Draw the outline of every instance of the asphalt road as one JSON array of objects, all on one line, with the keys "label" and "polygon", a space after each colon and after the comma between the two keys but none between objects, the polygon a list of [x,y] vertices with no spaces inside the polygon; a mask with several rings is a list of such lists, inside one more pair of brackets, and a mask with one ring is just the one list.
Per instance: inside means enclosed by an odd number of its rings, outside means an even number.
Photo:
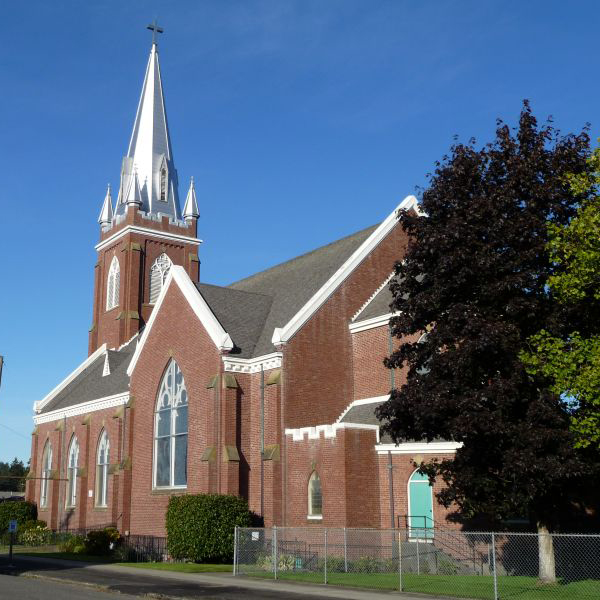
[{"label": "asphalt road", "polygon": [[330,600],[331,596],[327,593],[320,595],[293,592],[289,590],[252,588],[233,585],[222,577],[215,577],[213,583],[209,577],[180,576],[159,576],[147,573],[143,570],[114,567],[92,566],[83,563],[77,564],[67,561],[47,561],[17,557],[13,559],[14,568],[8,567],[8,556],[0,556],[0,599],[23,600],[68,600],[72,599],[93,600],[139,600],[140,596],[187,598],[201,598],[205,600],[266,600],[277,599],[302,600],[313,599]]}]

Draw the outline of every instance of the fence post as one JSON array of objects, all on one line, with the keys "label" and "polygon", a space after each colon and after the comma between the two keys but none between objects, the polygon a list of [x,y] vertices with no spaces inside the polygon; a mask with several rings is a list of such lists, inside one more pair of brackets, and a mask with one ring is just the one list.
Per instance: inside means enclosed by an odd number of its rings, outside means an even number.
[{"label": "fence post", "polygon": [[347,551],[347,530],[345,526],[344,528],[344,557],[345,571],[347,574],[348,570]]},{"label": "fence post", "polygon": [[324,583],[327,584],[327,530],[325,527],[324,534],[324,548],[325,552],[324,561]]},{"label": "fence post", "polygon": [[419,543],[419,539],[417,536],[416,540],[417,560],[417,574],[420,575],[420,558]]},{"label": "fence post", "polygon": [[493,571],[494,593],[494,600],[498,600],[497,572],[496,558],[495,543],[495,533],[492,532],[492,553]]},{"label": "fence post", "polygon": [[274,578],[277,579],[277,564],[278,560],[277,551],[277,527],[273,526],[272,542],[273,546],[273,566]]},{"label": "fence post", "polygon": [[399,587],[399,591],[401,592],[403,591],[402,578],[402,535],[401,530],[399,530],[398,539],[398,565]]},{"label": "fence post", "polygon": [[234,529],[234,551],[233,572],[233,576],[237,576],[237,566],[238,558],[237,554],[238,552],[238,526],[236,525]]}]

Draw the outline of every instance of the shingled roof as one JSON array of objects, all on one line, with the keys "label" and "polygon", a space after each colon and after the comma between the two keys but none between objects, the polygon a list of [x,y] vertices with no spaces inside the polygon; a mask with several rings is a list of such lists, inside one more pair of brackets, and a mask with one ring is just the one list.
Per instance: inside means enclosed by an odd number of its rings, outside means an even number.
[{"label": "shingled roof", "polygon": [[[82,371],[50,400],[41,410],[39,414],[67,408],[82,403],[122,393],[129,392],[129,377],[126,372],[136,346],[134,341],[118,350],[107,350],[106,354],[102,354]],[[108,360],[110,374],[103,375],[105,360]]]}]

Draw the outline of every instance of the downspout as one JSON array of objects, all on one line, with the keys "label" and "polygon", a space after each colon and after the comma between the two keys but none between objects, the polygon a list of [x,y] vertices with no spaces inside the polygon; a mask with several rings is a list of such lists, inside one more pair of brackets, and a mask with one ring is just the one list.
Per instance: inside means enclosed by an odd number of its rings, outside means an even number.
[{"label": "downspout", "polygon": [[[388,355],[391,356],[393,352],[393,343],[392,328],[390,323],[388,329]],[[395,387],[395,372],[394,368],[390,368],[390,388],[392,391]]]},{"label": "downspout", "polygon": [[60,529],[62,529],[62,521],[64,517],[64,510],[66,502],[66,469],[65,471],[66,458],[65,454],[66,450],[65,446],[66,444],[66,434],[67,420],[66,413],[63,414],[63,425],[61,449],[61,463],[59,471],[59,499],[58,516],[59,520],[58,524]]},{"label": "downspout", "polygon": [[260,386],[261,390],[260,411],[260,466],[260,513],[264,520],[264,448],[265,450],[264,439],[265,434],[264,429],[264,415],[265,391],[264,368],[264,364],[261,364],[261,375]]},{"label": "downspout", "polygon": [[395,527],[395,521],[394,506],[395,504],[394,499],[393,472],[392,453],[388,449],[388,475],[389,487],[390,509],[390,524],[392,529],[396,528]]}]

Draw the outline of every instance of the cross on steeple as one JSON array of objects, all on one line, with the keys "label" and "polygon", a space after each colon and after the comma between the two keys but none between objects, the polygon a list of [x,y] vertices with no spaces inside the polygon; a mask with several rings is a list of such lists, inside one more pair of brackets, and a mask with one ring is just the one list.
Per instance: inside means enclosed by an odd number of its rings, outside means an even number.
[{"label": "cross on steeple", "polygon": [[153,23],[148,25],[147,28],[148,29],[152,31],[152,43],[153,45],[157,45],[156,36],[157,33],[163,33],[164,30],[160,27],[159,27],[156,18]]}]

